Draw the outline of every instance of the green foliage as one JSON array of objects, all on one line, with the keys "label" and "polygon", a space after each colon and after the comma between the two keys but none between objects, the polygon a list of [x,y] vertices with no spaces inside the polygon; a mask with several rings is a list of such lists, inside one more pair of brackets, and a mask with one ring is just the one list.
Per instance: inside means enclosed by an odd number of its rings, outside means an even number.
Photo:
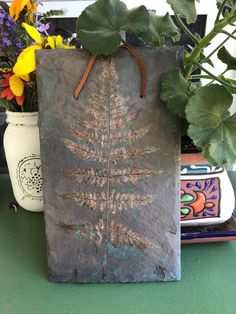
[{"label": "green foliage", "polygon": [[82,12],[77,21],[77,29],[79,38],[83,46],[89,49],[93,53],[108,55],[116,51],[122,40],[120,33],[123,30],[138,35],[138,34],[146,31],[149,25],[149,15],[145,6],[141,6],[132,10],[128,10],[125,4],[118,0],[99,0],[89,6]]},{"label": "green foliage", "polygon": [[229,91],[223,86],[214,84],[212,85],[203,87],[196,92],[194,96],[190,97],[186,110],[186,115],[189,125],[188,133],[193,140],[196,146],[201,148],[204,155],[211,160],[213,164],[236,163],[236,114],[230,116],[229,109],[232,103],[233,98]]},{"label": "green foliage", "polygon": [[219,8],[222,12],[222,14],[225,18],[226,17],[230,14],[230,12],[232,9],[234,5],[235,3],[236,5],[236,0],[217,0],[217,4],[218,10]]},{"label": "green foliage", "polygon": [[179,69],[173,69],[165,74],[163,77],[161,84],[161,99],[167,102],[167,106],[170,111],[180,117],[185,117],[185,108],[187,104],[190,94],[191,94],[188,82],[184,79],[183,75],[180,73]]},{"label": "green foliage", "polygon": [[149,11],[149,23],[150,21],[149,27],[146,32],[139,34],[139,35],[144,41],[149,43],[155,46],[160,46],[164,44],[165,43],[165,39],[169,37],[173,38],[174,41],[178,41],[180,38],[180,31],[176,25],[174,23],[169,14],[168,12],[167,14],[163,16],[159,16],[154,13],[155,12]]},{"label": "green foliage", "polygon": [[[212,30],[202,38],[197,34],[193,34],[186,26],[182,19],[185,19],[187,24],[195,22],[197,17],[196,12],[195,0],[166,0],[173,10],[175,15],[176,24],[174,24],[168,13],[162,16],[148,10],[143,6],[128,11],[125,4],[119,0],[98,0],[93,4],[88,6],[82,13],[77,21],[78,37],[83,46],[89,49],[91,53],[109,55],[116,51],[122,42],[121,31],[131,32],[149,44],[155,46],[166,45],[168,39],[177,40],[180,34],[180,29],[194,44],[188,47],[185,56],[182,73],[177,70],[173,70],[163,76],[161,87],[161,99],[165,101],[169,110],[183,121],[183,130],[188,128],[188,133],[198,147],[202,149],[202,153],[213,163],[230,163],[235,162],[236,151],[235,147],[236,129],[236,122],[235,115],[230,117],[227,112],[232,101],[232,94],[236,92],[236,79],[226,76],[227,70],[236,70],[236,58],[229,53],[224,46],[226,41],[232,37],[235,41],[236,27],[236,0],[215,0],[218,11]],[[205,64],[209,64],[214,67],[211,56],[217,53],[218,57],[227,67],[224,73],[216,74],[205,68]],[[212,47],[212,52],[206,56],[203,49],[210,47],[213,39],[223,33],[227,36],[217,48]],[[200,82],[196,82],[196,79],[207,79],[208,87],[202,87]],[[233,33],[227,33],[225,28],[230,25],[234,27]]]},{"label": "green foliage", "polygon": [[227,70],[236,70],[236,58],[231,55],[224,46],[218,51],[217,55],[220,60],[227,65]]},{"label": "green foliage", "polygon": [[41,20],[45,20],[43,19],[49,18],[53,16],[57,16],[65,14],[64,13],[64,11],[62,10],[50,10],[45,13],[43,13],[41,18],[39,19]]},{"label": "green foliage", "polygon": [[195,22],[197,18],[197,16],[195,4],[195,0],[167,0],[167,3],[171,5],[171,7],[175,13],[180,15],[181,17],[186,18],[187,23],[190,24]]}]

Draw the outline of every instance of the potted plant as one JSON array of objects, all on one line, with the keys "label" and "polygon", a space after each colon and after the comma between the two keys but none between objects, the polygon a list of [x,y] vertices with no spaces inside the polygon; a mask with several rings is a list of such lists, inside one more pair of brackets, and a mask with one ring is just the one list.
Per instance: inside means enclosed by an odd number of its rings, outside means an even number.
[{"label": "potted plant", "polygon": [[[34,70],[35,64],[33,51],[36,49],[44,49],[63,48],[67,47],[61,36],[49,36],[47,32],[49,25],[41,23],[44,17],[40,20],[36,17],[37,7],[36,1],[19,1],[15,0],[10,7],[1,1],[0,6],[0,48],[1,52],[0,61],[0,105],[6,109],[7,119],[8,124],[4,136],[4,146],[10,177],[14,195],[18,203],[27,210],[36,212],[43,210],[43,201],[39,133],[37,124],[38,120],[38,105],[36,79]],[[23,65],[23,68],[17,66],[17,62],[18,58],[26,58],[28,62]],[[31,71],[23,74],[22,70],[29,69],[30,66]],[[49,14],[55,15],[61,12],[54,11]],[[31,45],[35,41],[37,45]]]},{"label": "potted plant", "polygon": [[[194,164],[207,164],[213,177],[220,176],[220,170],[216,176],[214,165],[234,164],[236,160],[236,145],[235,138],[236,114],[230,114],[229,109],[232,104],[234,94],[236,90],[236,84],[234,79],[227,75],[229,70],[235,70],[235,59],[227,50],[224,45],[230,38],[235,39],[234,33],[226,32],[229,25],[234,26],[236,19],[236,4],[226,1],[216,1],[218,13],[212,30],[202,38],[197,34],[193,34],[185,25],[196,21],[197,15],[194,1],[183,3],[170,0],[168,2],[174,12],[176,24],[174,24],[168,13],[163,16],[159,16],[149,10],[149,26],[144,18],[146,14],[142,13],[143,18],[142,25],[146,30],[131,29],[131,31],[148,45],[155,46],[166,46],[166,39],[171,38],[174,42],[178,40],[181,30],[195,44],[184,52],[183,69],[174,69],[164,75],[161,84],[161,97],[166,103],[169,110],[181,120],[183,135],[187,134],[199,153],[195,157]],[[82,44],[94,54],[100,54],[109,55],[117,49],[121,41],[118,33],[121,28],[119,23],[114,26],[112,19],[106,12],[106,1],[102,1],[87,8],[78,19],[77,26],[78,35]],[[209,202],[207,206],[207,197],[202,191],[198,190],[198,196],[192,191],[193,195],[186,195],[183,189],[181,214],[185,224],[200,224],[219,223],[229,219],[234,208],[234,193],[225,168],[220,168],[226,183],[221,185],[223,196],[220,202],[220,196],[215,194],[210,197],[215,197],[219,200],[217,204]],[[218,58],[226,65],[225,71],[217,76],[203,66],[208,62],[213,67],[211,59],[213,54],[217,54]],[[219,34],[225,34],[225,38],[216,49],[214,47],[208,56],[204,55],[204,51]],[[182,156],[182,163],[190,164],[193,154]],[[202,170],[203,178],[208,179],[209,175]],[[200,203],[199,209],[195,211],[194,203]],[[198,79],[206,80],[206,84],[202,86]],[[123,29],[130,31],[126,24]],[[183,174],[188,167],[183,166]],[[193,218],[188,220],[190,212]],[[135,22],[136,15],[130,22]],[[97,12],[103,7],[102,13]],[[201,203],[198,197],[202,196]],[[184,18],[187,23],[182,23]],[[200,170],[198,168],[198,179]]]}]

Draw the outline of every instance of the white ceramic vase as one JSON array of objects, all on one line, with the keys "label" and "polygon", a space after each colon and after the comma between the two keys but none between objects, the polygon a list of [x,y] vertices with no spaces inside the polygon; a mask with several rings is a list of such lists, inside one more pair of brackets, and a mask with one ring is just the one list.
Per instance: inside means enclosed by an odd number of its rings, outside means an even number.
[{"label": "white ceramic vase", "polygon": [[11,182],[14,195],[16,200],[21,207],[29,211],[36,212],[43,211],[43,202],[42,179],[41,166],[40,147],[38,123],[38,112],[28,113],[30,112],[24,113],[6,111],[8,125],[4,134],[4,146],[7,163]]}]

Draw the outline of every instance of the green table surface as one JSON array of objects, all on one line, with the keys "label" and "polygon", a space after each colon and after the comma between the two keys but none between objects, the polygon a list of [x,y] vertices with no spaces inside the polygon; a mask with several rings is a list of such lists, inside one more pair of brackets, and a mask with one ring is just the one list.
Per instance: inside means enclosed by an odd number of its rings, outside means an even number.
[{"label": "green table surface", "polygon": [[181,314],[236,313],[236,241],[217,243],[182,245],[182,280],[179,282],[139,284],[60,284],[48,282],[47,275],[46,241],[44,231],[44,221],[42,213],[33,213],[20,209],[16,212],[8,207],[9,201],[13,199],[11,188],[8,180],[0,180],[0,314],[39,314],[97,314],[132,314],[160,314]]}]

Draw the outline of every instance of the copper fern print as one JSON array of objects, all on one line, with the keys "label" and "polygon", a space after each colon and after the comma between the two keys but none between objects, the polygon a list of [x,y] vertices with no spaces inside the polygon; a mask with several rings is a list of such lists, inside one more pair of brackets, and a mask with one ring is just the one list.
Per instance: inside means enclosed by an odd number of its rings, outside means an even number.
[{"label": "copper fern print", "polygon": [[[118,224],[114,220],[113,219],[110,224],[110,234],[109,236],[111,243],[114,247],[118,247],[124,245],[135,246],[140,249],[146,249],[150,245],[150,241],[146,238]],[[60,226],[67,234],[72,235],[81,239],[88,240],[92,241],[96,247],[100,246],[103,239],[104,233],[104,221],[101,219],[96,222],[78,225],[70,225],[70,226],[62,224]]]},{"label": "copper fern print", "polygon": [[104,223],[101,219],[97,221],[98,222],[78,225],[72,225],[68,226],[63,224],[60,225],[64,230],[67,233],[76,237],[78,237],[85,240],[89,240],[93,242],[96,246],[97,247],[99,247],[103,238]]},{"label": "copper fern print", "polygon": [[[64,125],[71,139],[64,138],[60,140],[67,148],[87,165],[91,163],[91,167],[83,167],[75,169],[69,169],[64,172],[64,177],[69,180],[81,184],[77,191],[71,191],[61,196],[65,199],[71,201],[87,210],[95,211],[101,219],[96,222],[90,222],[86,224],[68,225],[62,224],[60,225],[67,234],[92,242],[97,246],[110,244],[115,248],[123,246],[133,246],[140,250],[146,250],[152,241],[116,221],[116,214],[130,211],[134,209],[142,211],[153,202],[155,196],[143,193],[135,193],[135,189],[141,181],[148,180],[157,174],[157,170],[146,167],[131,167],[129,161],[144,160],[146,156],[155,152],[158,148],[148,145],[141,149],[136,143],[147,138],[151,125],[135,129],[135,123],[141,113],[138,103],[134,103],[122,95],[118,83],[119,79],[112,59],[103,61],[103,69],[100,75],[98,84],[94,83],[87,105],[79,103],[80,114],[69,113],[76,128],[72,128],[69,124]],[[125,186],[134,187],[123,190]]]}]

